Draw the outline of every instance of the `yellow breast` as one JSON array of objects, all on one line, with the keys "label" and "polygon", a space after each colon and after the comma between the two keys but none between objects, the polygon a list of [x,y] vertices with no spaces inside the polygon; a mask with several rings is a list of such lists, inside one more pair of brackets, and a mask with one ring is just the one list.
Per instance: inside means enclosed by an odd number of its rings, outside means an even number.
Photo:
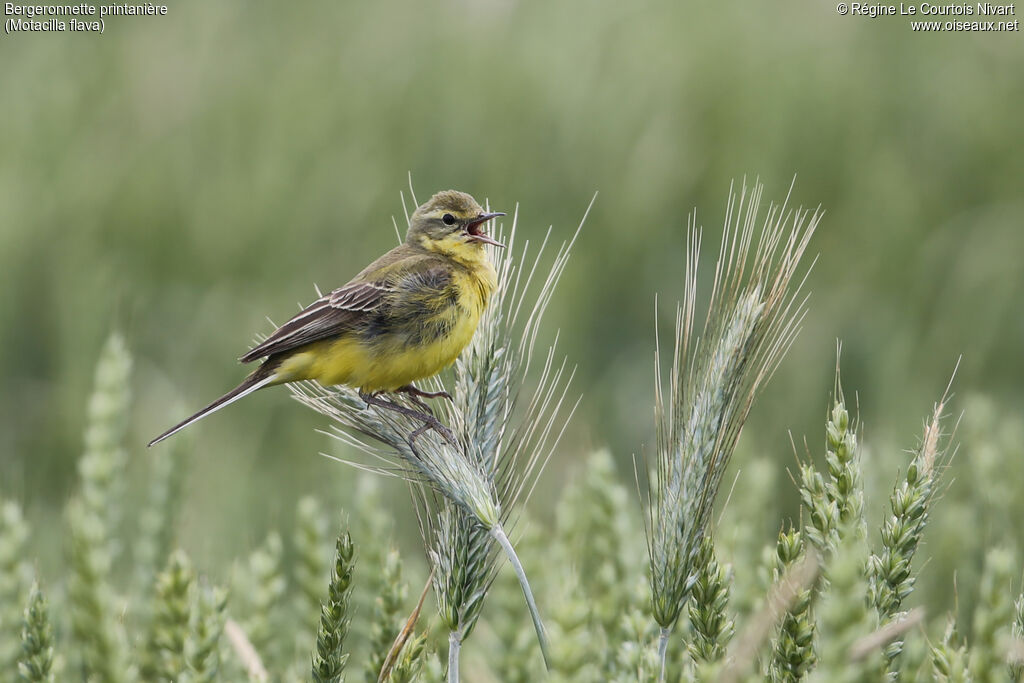
[{"label": "yellow breast", "polygon": [[457,269],[453,274],[452,285],[457,293],[454,302],[421,322],[425,326],[430,323],[441,323],[446,333],[425,341],[414,342],[416,329],[408,330],[408,334],[391,334],[381,338],[367,339],[355,336],[347,336],[312,344],[285,360],[279,370],[283,382],[299,379],[314,379],[325,385],[344,384],[367,391],[390,391],[433,375],[450,366],[472,339],[490,296],[496,285],[496,274],[488,261],[473,270]]}]

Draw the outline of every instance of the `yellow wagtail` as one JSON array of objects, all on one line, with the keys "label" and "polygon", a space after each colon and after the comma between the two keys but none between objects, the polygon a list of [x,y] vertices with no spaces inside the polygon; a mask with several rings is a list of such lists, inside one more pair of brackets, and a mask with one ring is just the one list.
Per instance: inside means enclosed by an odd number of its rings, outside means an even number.
[{"label": "yellow wagtail", "polygon": [[264,359],[261,365],[232,390],[151,441],[150,447],[211,413],[263,387],[303,380],[315,380],[326,386],[343,384],[356,388],[365,402],[412,414],[440,431],[448,431],[428,414],[421,414],[377,397],[380,392],[405,392],[423,407],[416,397],[448,396],[444,392],[430,393],[418,390],[412,383],[435,374],[451,364],[471,339],[498,279],[483,244],[504,245],[483,233],[483,224],[502,213],[487,213],[470,195],[449,189],[435,195],[412,214],[405,242],[377,259],[344,286],[315,301],[239,359],[244,363]]}]

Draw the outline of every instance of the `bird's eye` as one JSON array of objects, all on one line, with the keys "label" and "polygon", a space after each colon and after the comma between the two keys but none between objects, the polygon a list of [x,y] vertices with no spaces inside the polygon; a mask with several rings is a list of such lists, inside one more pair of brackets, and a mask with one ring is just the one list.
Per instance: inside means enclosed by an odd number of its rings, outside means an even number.
[{"label": "bird's eye", "polygon": [[446,225],[453,225],[456,221],[455,217],[451,213],[447,213],[443,215],[442,220]]}]

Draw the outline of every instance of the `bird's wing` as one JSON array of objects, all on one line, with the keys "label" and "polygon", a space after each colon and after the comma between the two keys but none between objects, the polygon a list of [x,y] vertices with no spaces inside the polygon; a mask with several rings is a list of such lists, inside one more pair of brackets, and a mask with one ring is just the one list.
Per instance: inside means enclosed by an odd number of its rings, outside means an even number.
[{"label": "bird's wing", "polygon": [[276,330],[266,339],[241,357],[240,362],[247,363],[275,354],[291,350],[312,342],[336,335],[348,328],[362,316],[381,307],[386,297],[396,290],[386,281],[363,281],[355,280],[318,299]]},{"label": "bird's wing", "polygon": [[313,342],[336,336],[350,330],[371,315],[378,316],[383,313],[390,317],[408,319],[430,309],[449,288],[451,276],[443,260],[434,255],[412,252],[403,244],[389,252],[370,265],[347,284],[318,299],[276,330],[266,339],[241,357],[240,362],[248,363],[271,355],[289,351]]}]

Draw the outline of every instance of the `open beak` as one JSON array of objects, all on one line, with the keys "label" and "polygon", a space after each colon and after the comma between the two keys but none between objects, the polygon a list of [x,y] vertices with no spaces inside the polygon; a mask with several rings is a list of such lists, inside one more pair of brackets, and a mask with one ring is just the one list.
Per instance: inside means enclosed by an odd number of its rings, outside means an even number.
[{"label": "open beak", "polygon": [[473,240],[504,248],[502,243],[490,237],[483,232],[482,227],[486,222],[496,217],[506,215],[502,212],[493,212],[489,213],[482,213],[466,224],[466,230],[470,238]]}]

